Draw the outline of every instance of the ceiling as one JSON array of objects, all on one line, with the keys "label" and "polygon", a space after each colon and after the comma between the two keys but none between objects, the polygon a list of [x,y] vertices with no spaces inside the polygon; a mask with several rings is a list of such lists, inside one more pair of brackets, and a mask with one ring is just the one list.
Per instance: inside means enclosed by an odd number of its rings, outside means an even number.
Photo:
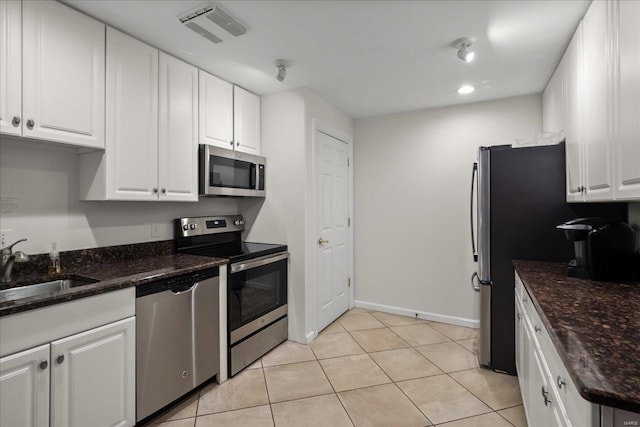
[{"label": "ceiling", "polygon": [[[406,1],[271,1],[214,1],[220,7],[247,27],[247,33],[237,38],[227,37],[221,44],[213,44],[182,25],[176,16],[208,2],[185,0],[128,0],[64,0],[70,5],[110,25],[233,83],[261,95],[306,87],[354,118],[494,99],[541,92],[591,1],[587,0],[547,1],[508,0]],[[457,58],[454,41],[462,37],[474,38],[475,61],[467,64]],[[290,64],[285,82],[276,81],[276,59],[286,59]],[[477,91],[467,96],[458,95],[454,90],[463,84],[473,84]],[[220,29],[218,37],[227,34]]]}]

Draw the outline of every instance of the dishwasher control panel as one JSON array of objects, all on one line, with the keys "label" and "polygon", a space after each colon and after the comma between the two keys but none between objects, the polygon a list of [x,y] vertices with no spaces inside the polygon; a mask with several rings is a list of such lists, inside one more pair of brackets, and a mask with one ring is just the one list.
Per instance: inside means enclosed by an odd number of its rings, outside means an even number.
[{"label": "dishwasher control panel", "polygon": [[183,292],[188,290],[195,284],[203,280],[213,277],[219,276],[219,267],[214,267],[203,270],[181,275],[152,281],[147,283],[136,286],[136,298],[168,290],[177,293]]}]

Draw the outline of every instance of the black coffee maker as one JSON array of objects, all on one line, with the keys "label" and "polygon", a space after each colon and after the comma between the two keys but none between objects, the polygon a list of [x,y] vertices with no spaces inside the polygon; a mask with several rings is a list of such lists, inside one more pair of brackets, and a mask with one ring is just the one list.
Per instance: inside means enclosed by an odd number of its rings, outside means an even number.
[{"label": "black coffee maker", "polygon": [[612,222],[602,218],[578,218],[555,227],[564,231],[566,239],[574,242],[575,259],[570,261],[567,267],[567,276],[600,281],[622,281],[633,280],[635,265],[638,261],[634,254],[635,232],[629,225],[623,222]]}]

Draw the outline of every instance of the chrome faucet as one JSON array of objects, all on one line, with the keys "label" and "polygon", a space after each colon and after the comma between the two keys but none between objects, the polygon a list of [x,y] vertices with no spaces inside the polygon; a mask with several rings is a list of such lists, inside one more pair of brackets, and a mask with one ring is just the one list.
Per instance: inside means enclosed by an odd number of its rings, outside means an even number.
[{"label": "chrome faucet", "polygon": [[15,245],[28,239],[23,238],[4,248],[0,249],[2,258],[1,259],[0,268],[0,272],[1,276],[0,281],[2,283],[11,282],[11,274],[14,262],[25,262],[29,261],[29,256],[21,251],[13,252],[12,249]]}]

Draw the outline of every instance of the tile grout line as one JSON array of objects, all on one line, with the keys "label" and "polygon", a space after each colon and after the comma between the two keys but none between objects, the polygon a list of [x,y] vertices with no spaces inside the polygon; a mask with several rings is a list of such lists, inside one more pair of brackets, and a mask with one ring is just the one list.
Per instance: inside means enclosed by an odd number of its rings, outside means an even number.
[{"label": "tile grout line", "polygon": [[[493,412],[497,412],[490,406],[485,402],[449,375],[449,372],[444,371],[440,366],[423,354],[407,341],[406,341],[389,326],[385,323],[379,319],[372,315],[377,320],[384,324],[384,327],[390,330],[409,345],[422,356],[441,370],[442,370],[444,375],[446,375],[477,399],[485,405],[491,411],[481,414],[474,415],[474,416],[483,415],[487,413]],[[420,413],[424,415],[429,422],[434,425],[431,421],[426,414],[424,414],[412,399],[406,394],[402,388],[398,386],[396,381],[395,381],[389,377],[381,366],[370,356],[369,352],[365,351],[369,357],[389,378],[392,382],[409,400]],[[435,332],[441,335],[449,341],[441,343],[427,344],[424,345],[430,345],[445,344],[449,342],[458,344],[458,346],[466,351],[469,351],[450,337],[434,328],[431,327]],[[431,377],[434,376],[442,374],[437,374],[429,376],[410,379],[411,380]],[[356,338],[351,335],[351,331],[346,330],[350,336],[359,344]],[[472,368],[451,372],[461,372],[467,370],[473,370],[478,368]],[[456,421],[462,419],[469,418],[471,417],[464,417],[459,419],[447,421],[447,422]],[[364,388],[368,388],[366,387],[353,389],[355,390]],[[504,418],[499,413],[498,415],[502,418]],[[373,329],[382,329],[380,328],[370,328]],[[406,326],[412,326],[411,324]],[[371,387],[376,387],[374,386],[368,386]],[[508,420],[505,421],[509,422]]]},{"label": "tile grout line", "polygon": [[317,361],[320,366],[320,367],[323,372],[333,391],[333,395],[335,395],[343,409],[344,410],[353,426],[355,426],[355,423],[352,418],[337,392],[334,386],[331,382],[319,359]]},{"label": "tile grout line", "polygon": [[[341,333],[346,332],[350,338],[354,340],[363,353],[359,353],[320,359],[311,345],[307,344],[315,360],[310,360],[286,363],[270,366],[274,367],[305,363],[306,362],[316,361],[320,367],[325,378],[331,386],[332,392],[325,394],[297,398],[274,403],[280,403],[289,402],[323,396],[335,395],[352,424],[355,424],[334,386],[329,379],[323,366],[321,361],[359,355],[366,354],[391,382],[387,383],[355,388],[348,390],[344,390],[344,392],[377,387],[388,384],[394,384],[401,392],[424,417],[430,424],[431,421],[419,408],[403,390],[398,386],[398,382],[422,379],[444,374],[451,378],[465,390],[482,402],[490,409],[489,413],[521,406],[521,404],[494,410],[481,399],[450,375],[450,372],[446,372],[398,381],[393,380],[371,355],[373,353],[405,349],[411,349],[415,351],[439,369],[440,367],[403,338],[387,324],[369,311],[353,314],[368,314],[382,324],[382,327],[362,329],[352,331],[348,330],[336,319],[337,324],[345,330],[343,331],[329,332],[326,334]],[[378,329],[388,329],[402,341],[407,344],[407,347],[399,348],[394,348],[369,352],[365,350],[352,333],[355,332],[375,330]],[[273,411],[273,403],[270,396],[266,379],[266,374],[262,359],[259,359],[261,363],[261,367],[255,369],[262,369],[263,378],[273,422],[275,426],[275,419]],[[432,327],[431,328],[437,333],[441,335],[449,341],[446,342],[455,342],[458,346],[475,355],[475,354],[456,341],[475,339],[473,338],[462,338],[459,340],[454,340],[444,333]],[[202,395],[201,390],[198,395],[198,401],[196,405],[196,415],[194,418],[194,427],[197,423],[199,404],[199,399]],[[218,412],[218,414],[257,407],[262,405],[255,405],[244,408],[231,409],[231,410]],[[463,369],[458,371],[450,371],[452,373],[478,369],[478,368]],[[502,415],[498,414],[502,420],[503,419],[511,425],[514,425]],[[484,414],[469,416],[457,419],[460,420]],[[428,324],[420,322],[414,324]],[[401,326],[413,326],[411,324]],[[430,345],[430,344],[419,345],[419,346]],[[433,343],[436,344],[445,344],[443,343]]]},{"label": "tile grout line", "polygon": [[262,361],[262,358],[260,358],[261,363],[261,370],[263,375],[262,376],[264,382],[265,388],[267,395],[267,399],[271,416],[271,417],[274,427],[276,426],[274,413],[272,405],[271,398],[269,393],[269,389],[268,384],[266,378],[266,374],[264,369],[264,365]]},{"label": "tile grout line", "polygon": [[[369,357],[383,373],[385,373],[391,382],[409,401],[416,408],[420,414],[422,414],[429,424],[434,425],[428,417],[416,404],[396,383],[386,372],[368,352],[366,353]],[[397,335],[400,339],[404,340],[389,327],[385,323],[385,328],[389,329],[393,333]],[[374,385],[370,387],[375,387]],[[352,337],[354,340],[356,339]],[[385,322],[380,322],[383,323]],[[412,348],[414,347],[409,347]]]}]

